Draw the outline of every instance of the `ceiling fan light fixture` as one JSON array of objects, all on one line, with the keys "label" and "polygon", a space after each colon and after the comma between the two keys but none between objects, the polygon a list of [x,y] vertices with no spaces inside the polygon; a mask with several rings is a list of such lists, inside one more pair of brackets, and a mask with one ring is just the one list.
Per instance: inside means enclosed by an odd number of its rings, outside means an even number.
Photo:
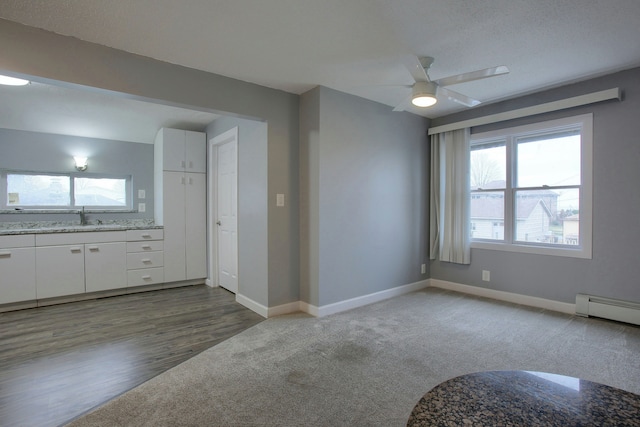
[{"label": "ceiling fan light fixture", "polygon": [[412,89],[412,95],[411,100],[412,104],[418,107],[429,107],[433,105],[437,102],[436,96],[437,86],[434,82],[416,82]]}]

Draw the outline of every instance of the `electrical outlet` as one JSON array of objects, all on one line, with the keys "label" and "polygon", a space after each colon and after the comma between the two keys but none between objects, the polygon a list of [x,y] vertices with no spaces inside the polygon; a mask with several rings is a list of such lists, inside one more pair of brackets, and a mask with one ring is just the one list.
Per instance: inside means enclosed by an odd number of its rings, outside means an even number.
[{"label": "electrical outlet", "polygon": [[421,274],[425,274],[426,272],[426,264],[422,264],[421,267]]},{"label": "electrical outlet", "polygon": [[490,280],[490,271],[486,270],[483,270],[482,273],[482,280],[485,281],[489,282]]},{"label": "electrical outlet", "polygon": [[146,197],[146,191],[143,189],[139,189],[138,192],[138,198],[141,199],[145,199]]},{"label": "electrical outlet", "polygon": [[285,195],[280,193],[276,195],[276,206],[281,207],[285,206]]},{"label": "electrical outlet", "polygon": [[144,203],[138,203],[138,212],[142,212],[141,213],[146,211],[146,204]]}]

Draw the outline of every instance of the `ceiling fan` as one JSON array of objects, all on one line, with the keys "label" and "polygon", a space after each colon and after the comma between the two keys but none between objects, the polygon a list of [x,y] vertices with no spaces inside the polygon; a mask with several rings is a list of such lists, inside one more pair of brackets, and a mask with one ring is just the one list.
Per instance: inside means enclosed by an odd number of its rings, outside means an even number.
[{"label": "ceiling fan", "polygon": [[409,105],[409,100],[414,106],[421,107],[428,107],[436,104],[438,96],[443,96],[453,101],[469,107],[474,107],[482,102],[446,88],[448,86],[501,75],[509,73],[509,69],[505,66],[498,66],[447,77],[432,81],[427,73],[435,59],[431,57],[413,57],[412,62],[406,65],[416,82],[412,85],[403,87],[411,88],[412,92],[410,96],[394,109],[394,111],[404,111]]}]

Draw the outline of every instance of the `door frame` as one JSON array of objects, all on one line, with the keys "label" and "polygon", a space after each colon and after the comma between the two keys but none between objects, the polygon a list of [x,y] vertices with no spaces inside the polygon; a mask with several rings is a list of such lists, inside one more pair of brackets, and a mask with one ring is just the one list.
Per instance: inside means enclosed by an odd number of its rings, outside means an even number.
[{"label": "door frame", "polygon": [[[218,255],[218,239],[216,223],[216,219],[218,215],[217,196],[217,171],[218,147],[223,144],[234,141],[238,148],[238,137],[239,129],[237,126],[209,139],[207,146],[207,188],[207,228],[208,232],[207,247],[208,271],[209,276],[206,281],[206,284],[213,287],[219,287]],[[237,148],[236,153],[236,189],[239,194],[238,177],[239,150]],[[236,256],[237,260],[239,249],[237,243],[236,245],[237,251]],[[238,197],[236,197],[236,205],[238,202]],[[238,282],[238,294],[239,292],[239,281]],[[239,279],[239,271],[237,271],[238,278]]]}]

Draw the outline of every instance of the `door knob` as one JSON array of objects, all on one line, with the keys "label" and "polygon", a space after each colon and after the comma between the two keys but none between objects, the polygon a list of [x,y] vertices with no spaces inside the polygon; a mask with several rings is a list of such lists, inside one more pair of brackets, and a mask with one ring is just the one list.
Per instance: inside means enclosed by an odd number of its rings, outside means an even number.
[{"label": "door knob", "polygon": [[221,226],[221,221],[219,220],[215,223],[219,226]]}]

